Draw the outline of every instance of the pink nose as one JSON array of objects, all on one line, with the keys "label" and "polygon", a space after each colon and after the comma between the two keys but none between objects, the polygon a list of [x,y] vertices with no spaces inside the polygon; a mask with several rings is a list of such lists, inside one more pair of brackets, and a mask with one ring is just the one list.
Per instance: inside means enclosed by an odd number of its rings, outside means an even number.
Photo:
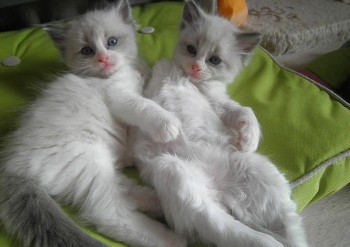
[{"label": "pink nose", "polygon": [[100,54],[99,56],[98,54],[98,61],[102,63],[107,63],[108,57],[108,56],[104,54]]},{"label": "pink nose", "polygon": [[201,70],[201,69],[200,65],[196,64],[193,64],[192,67],[193,72],[200,72]]}]

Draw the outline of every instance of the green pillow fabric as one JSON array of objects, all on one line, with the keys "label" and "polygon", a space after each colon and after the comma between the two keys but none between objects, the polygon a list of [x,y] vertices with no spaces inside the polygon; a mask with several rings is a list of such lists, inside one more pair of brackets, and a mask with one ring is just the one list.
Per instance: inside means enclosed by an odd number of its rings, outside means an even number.
[{"label": "green pillow fabric", "polygon": [[[253,108],[262,126],[263,137],[259,148],[259,152],[269,157],[286,176],[290,180],[293,187],[293,197],[297,204],[299,212],[309,204],[338,190],[350,182],[350,116],[349,105],[332,97],[329,93],[303,77],[278,65],[264,49],[258,48],[250,63],[228,89],[230,96],[242,104]],[[34,99],[38,89],[62,71],[64,67],[59,60],[58,52],[46,33],[36,27],[19,31],[0,33],[0,60],[10,56],[16,56],[21,59],[21,63],[14,67],[7,67],[0,64],[0,137],[15,127],[15,110],[23,108],[29,100]],[[178,2],[164,2],[133,6],[133,14],[140,28],[150,26],[156,28],[153,34],[137,34],[141,57],[148,61],[151,66],[161,57],[171,58],[178,36],[178,29],[182,12],[183,4]],[[0,246],[7,247],[19,246],[4,233],[0,230]],[[87,232],[112,247],[125,246],[93,232],[87,228]],[[69,208],[64,210],[70,215],[74,215]]]},{"label": "green pillow fabric", "polygon": [[294,188],[293,197],[297,204],[299,212],[309,204],[340,189],[350,182],[350,116],[349,105],[344,101],[339,102],[328,93],[314,83],[299,75],[278,65],[264,50],[258,48],[250,63],[239,76],[234,83],[229,86],[228,91],[231,96],[242,104],[253,108],[262,127],[263,137],[258,151],[270,158],[286,176]]},{"label": "green pillow fabric", "polygon": [[319,77],[334,89],[339,89],[342,85],[350,76],[350,46],[348,47],[344,47],[328,53],[314,60],[307,65],[306,68]]}]

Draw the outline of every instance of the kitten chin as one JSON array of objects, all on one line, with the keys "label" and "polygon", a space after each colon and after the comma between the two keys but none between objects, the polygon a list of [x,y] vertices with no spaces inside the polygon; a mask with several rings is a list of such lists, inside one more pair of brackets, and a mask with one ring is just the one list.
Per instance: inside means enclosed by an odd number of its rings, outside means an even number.
[{"label": "kitten chin", "polygon": [[111,76],[116,73],[120,68],[120,66],[118,66],[115,64],[104,64],[99,66],[98,65],[98,69],[97,67],[99,77],[103,78],[107,78]]},{"label": "kitten chin", "polygon": [[188,76],[190,81],[195,84],[199,84],[199,83],[212,79],[210,76],[206,76],[194,74],[189,73],[189,74],[187,73]]}]

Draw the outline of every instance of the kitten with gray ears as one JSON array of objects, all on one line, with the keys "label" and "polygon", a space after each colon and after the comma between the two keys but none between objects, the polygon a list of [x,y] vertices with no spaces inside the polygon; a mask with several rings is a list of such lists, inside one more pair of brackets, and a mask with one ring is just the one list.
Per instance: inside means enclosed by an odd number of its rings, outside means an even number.
[{"label": "kitten with gray ears", "polygon": [[162,60],[155,65],[151,79],[144,94],[175,115],[182,122],[181,133],[177,139],[165,144],[154,142],[149,134],[141,130],[137,132],[134,150],[137,165],[143,179],[157,191],[166,219],[176,232],[221,247],[307,247],[300,217],[296,214],[296,207],[291,198],[291,190],[286,179],[267,158],[256,153],[260,135],[259,124],[252,110],[230,99],[226,93],[226,85],[231,82],[247,62],[250,55],[260,40],[260,35],[256,33],[242,33],[228,21],[222,18],[204,13],[193,1],[187,1],[185,5],[178,45],[172,61]]},{"label": "kitten with gray ears", "polygon": [[141,96],[144,81],[135,68],[137,53],[134,25],[129,5],[126,0],[121,0],[119,4],[90,12],[69,23],[48,25],[46,29],[61,52],[64,61],[73,72],[59,78],[47,87],[39,98],[30,105],[22,117],[20,126],[8,139],[5,150],[1,152],[0,188],[0,222],[9,233],[17,237],[23,246],[46,247],[91,247],[104,245],[88,236],[64,214],[54,199],[62,203],[71,205],[76,208],[81,220],[91,225],[100,233],[113,239],[135,246],[149,247],[186,246],[186,241],[172,232],[163,225],[147,217],[144,213],[159,215],[161,212],[158,200],[153,190],[138,186],[121,173],[120,169],[128,162],[128,125],[135,126],[149,134],[155,142],[167,142],[175,139],[179,133],[180,123],[177,119],[154,102]]}]

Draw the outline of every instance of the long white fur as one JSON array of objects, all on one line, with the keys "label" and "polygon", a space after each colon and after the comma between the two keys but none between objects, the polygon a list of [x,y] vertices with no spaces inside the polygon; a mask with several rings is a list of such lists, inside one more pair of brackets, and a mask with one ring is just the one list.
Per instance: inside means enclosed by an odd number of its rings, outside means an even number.
[{"label": "long white fur", "polygon": [[[82,219],[95,227],[100,233],[133,246],[156,246],[160,247],[171,246],[186,246],[186,241],[169,230],[163,225],[147,217],[138,210],[157,215],[161,214],[158,200],[154,192],[148,188],[138,186],[121,173],[120,169],[128,162],[128,125],[136,126],[146,132],[157,142],[169,142],[179,135],[180,122],[156,103],[141,96],[144,81],[134,68],[137,52],[133,23],[129,23],[127,5],[90,12],[68,26],[47,27],[49,32],[62,52],[63,59],[74,73],[60,77],[46,88],[38,99],[30,106],[22,117],[21,126],[13,134],[9,140],[6,160],[4,164],[4,174],[14,174],[37,181],[51,196],[63,203],[76,206]],[[111,68],[106,69],[98,60],[98,54],[107,55]],[[80,48],[88,46],[94,49],[94,54],[89,57],[80,54]],[[107,47],[107,39],[112,36],[118,37],[117,47]]]},{"label": "long white fur", "polygon": [[[202,242],[213,243],[220,247],[283,247],[303,247],[307,246],[300,218],[297,214],[295,205],[291,198],[291,190],[286,179],[267,158],[254,152],[257,148],[260,134],[259,126],[252,110],[229,99],[225,92],[227,83],[231,82],[246,62],[247,48],[253,48],[251,38],[245,39],[232,24],[221,18],[206,14],[191,1],[185,4],[183,26],[173,61],[161,60],[153,68],[152,78],[144,94],[175,115],[182,123],[181,134],[176,140],[163,144],[156,143],[145,132],[139,131],[136,138],[134,153],[142,178],[156,190],[167,220],[174,229],[181,234],[199,238]],[[195,63],[200,64],[202,71],[200,79],[191,77],[191,65]],[[211,66],[207,60],[213,53],[221,57],[223,65]],[[194,56],[188,53],[185,46],[189,44],[195,45],[198,53]],[[235,130],[239,135],[232,135]],[[241,44],[242,40],[249,43]]]}]

